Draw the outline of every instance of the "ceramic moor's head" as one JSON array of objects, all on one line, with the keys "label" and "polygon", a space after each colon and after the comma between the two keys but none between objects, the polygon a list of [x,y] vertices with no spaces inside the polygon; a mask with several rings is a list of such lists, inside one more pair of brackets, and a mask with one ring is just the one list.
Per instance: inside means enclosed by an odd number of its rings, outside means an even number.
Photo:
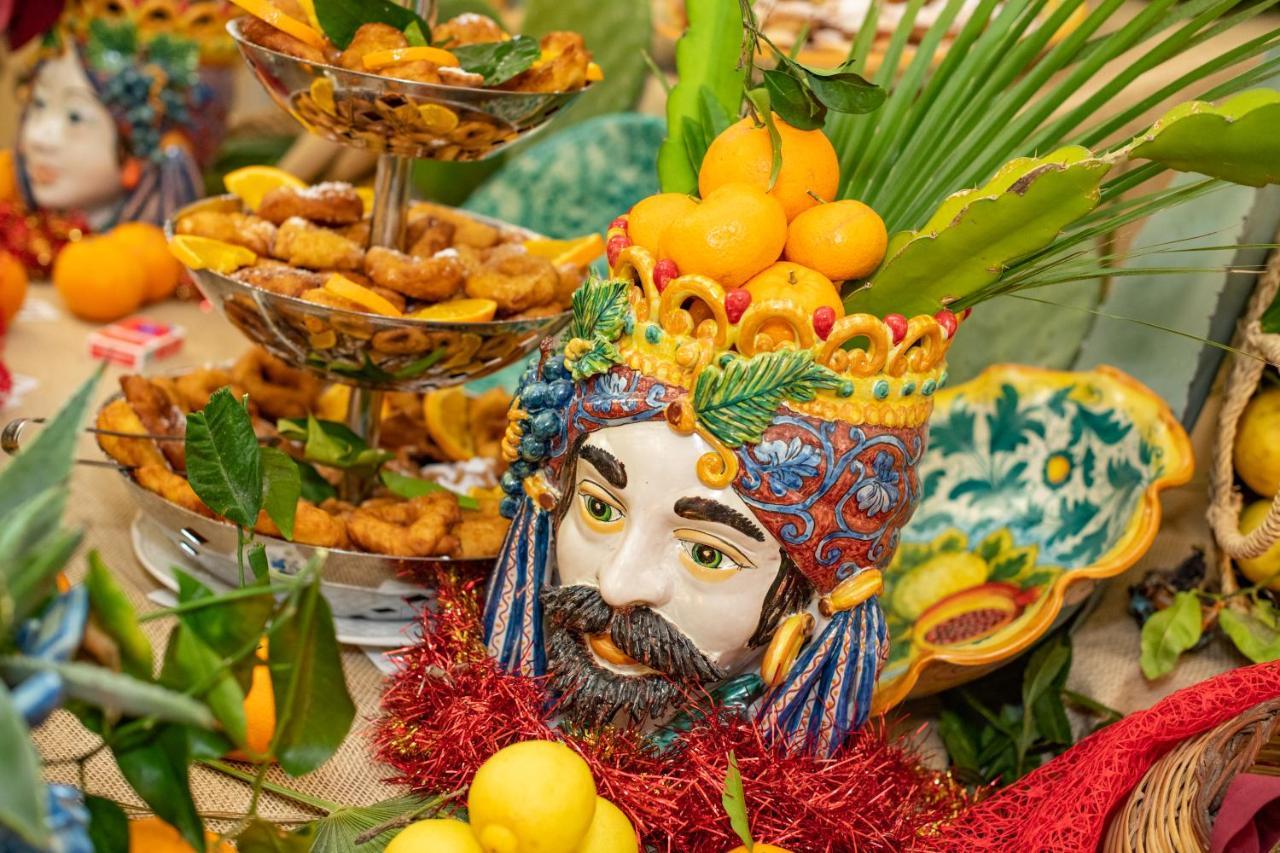
[{"label": "ceramic moor's head", "polygon": [[230,70],[221,63],[230,42],[223,29],[230,6],[222,0],[82,0],[69,3],[60,24],[49,36],[30,77],[16,147],[19,184],[29,209],[83,213],[92,227],[101,231],[119,221],[142,220],[161,223],[172,211],[203,195],[199,164],[209,159],[220,138],[230,92]]},{"label": "ceramic moor's head", "polygon": [[924,449],[932,396],[944,379],[948,331],[932,317],[913,317],[899,340],[882,320],[867,314],[843,317],[820,339],[808,314],[787,301],[762,301],[731,320],[721,285],[700,275],[683,275],[656,288],[651,254],[632,246],[617,255],[611,280],[590,280],[574,296],[574,318],[563,348],[531,368],[514,403],[504,449],[513,464],[504,479],[504,512],[514,520],[486,598],[485,633],[490,652],[506,670],[547,676],[562,715],[575,725],[652,724],[688,708],[729,677],[758,670],[767,691],[753,712],[768,737],[795,749],[830,754],[866,717],[887,641],[879,600],[880,576],[920,495],[915,470]]}]

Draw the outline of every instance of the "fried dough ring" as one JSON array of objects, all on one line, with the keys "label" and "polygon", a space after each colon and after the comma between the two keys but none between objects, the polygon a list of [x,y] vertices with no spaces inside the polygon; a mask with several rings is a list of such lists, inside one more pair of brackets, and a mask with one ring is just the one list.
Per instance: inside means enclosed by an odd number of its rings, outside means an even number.
[{"label": "fried dough ring", "polygon": [[507,244],[492,250],[481,268],[467,277],[465,287],[466,295],[473,298],[486,298],[497,302],[499,315],[517,314],[548,304],[554,297],[559,280],[556,270],[549,260],[530,254],[521,245]]},{"label": "fried dough ring", "polygon": [[367,251],[364,261],[365,272],[379,285],[401,293],[410,298],[428,302],[438,302],[448,300],[457,294],[463,285],[463,268],[457,257],[450,252],[427,258],[416,257],[385,247],[375,247]]},{"label": "fried dough ring", "polygon": [[313,224],[300,217],[293,217],[285,221],[276,231],[272,247],[272,255],[294,266],[317,269],[359,270],[365,253],[363,247],[339,233]]},{"label": "fried dough ring", "polygon": [[352,513],[348,521],[348,532],[354,542],[364,550],[389,556],[420,557],[448,555],[458,547],[458,540],[449,531],[460,520],[460,513],[455,496],[446,492],[435,492],[407,501],[376,499],[367,501]]},{"label": "fried dough ring", "polygon": [[314,223],[335,226],[351,226],[359,223],[363,215],[363,202],[350,184],[338,182],[325,182],[302,189],[283,186],[268,191],[259,204],[256,212],[258,216],[278,226],[294,216],[298,216]]},{"label": "fried dough ring", "polygon": [[214,514],[198,497],[186,479],[170,470],[166,465],[152,465],[141,466],[134,470],[135,481],[144,488],[183,508],[208,518],[215,518]]},{"label": "fried dough ring", "polygon": [[[120,383],[122,392],[148,434],[185,438],[186,417],[176,403],[163,388],[141,376],[135,375],[121,376]],[[160,442],[160,450],[172,469],[185,472],[185,455],[184,442],[180,440]]]},{"label": "fried dough ring", "polygon": [[232,380],[245,390],[250,399],[264,415],[273,418],[298,418],[306,416],[321,389],[321,383],[311,373],[291,367],[262,349],[255,347],[246,352],[235,364],[231,371]]},{"label": "fried dough ring", "polygon": [[229,371],[219,368],[201,368],[178,376],[175,380],[175,390],[187,411],[194,411],[204,409],[213,393],[224,387],[231,387],[233,395],[239,400],[244,394],[243,390],[235,387],[232,375]]},{"label": "fried dough ring", "polygon": [[[292,542],[324,548],[348,548],[350,544],[344,519],[340,516],[330,513],[306,500],[299,500],[296,509]],[[264,509],[259,515],[254,531],[262,535],[284,538],[278,527]]]},{"label": "fried dough ring", "polygon": [[[96,438],[102,451],[123,466],[134,468],[149,466],[168,467],[165,459],[153,440],[147,439],[132,439],[100,434]],[[125,399],[118,399],[111,402],[99,412],[96,424],[98,429],[144,435],[148,432],[137,414]]]},{"label": "fried dough ring", "polygon": [[271,223],[253,215],[237,212],[195,211],[179,219],[175,228],[177,234],[200,236],[242,246],[249,249],[259,256],[269,254],[277,228]]}]

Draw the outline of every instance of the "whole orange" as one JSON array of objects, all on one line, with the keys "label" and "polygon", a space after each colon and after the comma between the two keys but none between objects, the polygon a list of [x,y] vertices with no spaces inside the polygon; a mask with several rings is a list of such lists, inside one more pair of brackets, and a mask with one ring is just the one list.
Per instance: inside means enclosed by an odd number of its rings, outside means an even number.
[{"label": "whole orange", "polygon": [[58,255],[53,270],[53,282],[69,311],[83,320],[105,323],[119,319],[137,310],[142,303],[146,288],[145,279],[134,259],[123,245],[104,236],[79,240],[66,246]]},{"label": "whole orange", "polygon": [[[775,115],[774,121],[781,138],[781,168],[770,194],[782,203],[788,222],[821,200],[832,200],[838,191],[840,174],[838,157],[832,144],[821,130],[801,131],[787,124]],[[729,127],[713,140],[706,152],[699,173],[699,191],[703,198],[718,188],[732,182],[747,182],[763,190],[768,189],[772,163],[772,148],[767,127],[758,125],[749,117]]]},{"label": "whole orange", "polygon": [[865,278],[875,271],[884,257],[889,236],[883,221],[873,209],[859,201],[842,200],[812,207],[799,215],[791,222],[784,252],[786,259],[809,267],[836,281]]},{"label": "whole orange", "polygon": [[641,246],[656,254],[659,252],[663,236],[673,221],[696,209],[698,202],[689,196],[682,193],[660,193],[648,197],[636,203],[628,213],[627,224],[627,232],[633,244]]},{"label": "whole orange", "polygon": [[[250,685],[244,701],[246,724],[246,750],[233,750],[227,757],[240,761],[259,762],[268,754],[276,723],[275,704],[269,666],[264,662],[259,662],[253,669]],[[259,661],[265,661],[266,648],[264,643],[259,649]]]},{"label": "whole orange", "polygon": [[130,222],[119,225],[109,233],[108,237],[126,248],[139,263],[145,276],[145,302],[156,302],[170,297],[176,289],[183,273],[183,266],[170,252],[164,232],[153,224],[141,222]]},{"label": "whole orange", "polygon": [[[745,288],[751,296],[751,305],[767,301],[778,300],[788,301],[797,306],[806,314],[811,316],[819,307],[828,306],[835,312],[836,320],[844,316],[844,309],[839,292],[830,279],[813,269],[791,262],[784,261],[773,264],[746,283]],[[761,327],[760,331],[767,334],[776,342],[795,341],[795,336],[789,324],[780,320],[770,320]]]},{"label": "whole orange", "polygon": [[[128,821],[129,853],[194,853],[193,849],[186,841],[175,827],[155,816],[150,816]],[[213,833],[206,831],[206,853],[234,853],[234,847],[228,842],[219,840]]]},{"label": "whole orange", "polygon": [[27,291],[28,279],[25,269],[19,260],[8,252],[0,250],[0,330],[9,328],[24,302]]},{"label": "whole orange", "polygon": [[785,212],[779,202],[756,187],[742,183],[730,183],[706,194],[701,204],[671,223],[661,244],[662,256],[673,260],[682,274],[700,273],[718,281],[726,287],[734,287],[743,283],[778,259],[785,244],[787,227]]}]

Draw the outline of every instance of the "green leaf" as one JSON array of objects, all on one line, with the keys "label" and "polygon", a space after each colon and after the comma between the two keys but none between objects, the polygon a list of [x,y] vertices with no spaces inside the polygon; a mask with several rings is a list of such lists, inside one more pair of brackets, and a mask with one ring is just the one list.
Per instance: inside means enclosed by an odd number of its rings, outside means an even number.
[{"label": "green leaf", "polygon": [[40,432],[32,443],[10,462],[0,474],[0,519],[8,519],[13,512],[47,490],[65,482],[69,477],[81,425],[84,421],[91,397],[102,372],[100,367],[81,387],[74,392],[60,411]]},{"label": "green leaf", "polygon": [[[1253,663],[1264,663],[1280,659],[1280,631],[1254,613],[1240,613],[1226,606],[1219,613],[1219,621],[1224,631],[1238,650]],[[1269,609],[1271,605],[1263,605]]]},{"label": "green leaf", "polygon": [[1155,679],[1168,673],[1174,668],[1180,655],[1198,642],[1201,634],[1201,603],[1193,592],[1178,592],[1169,608],[1153,613],[1143,626],[1141,634],[1141,655],[1140,662],[1143,673],[1149,679]]},{"label": "green leaf", "polygon": [[161,726],[144,738],[132,742],[127,746],[112,746],[112,750],[121,773],[141,799],[162,819],[174,826],[194,849],[203,850],[205,845],[203,825],[192,799],[188,776],[189,746],[185,730],[179,726]]},{"label": "green leaf", "polygon": [[295,591],[285,617],[278,620],[272,630],[268,652],[277,717],[277,726],[273,747],[280,766],[292,776],[309,773],[327,761],[342,742],[350,727],[355,711],[344,680],[340,650],[336,641],[330,608],[321,594],[319,572],[314,570],[313,580]]},{"label": "green leaf", "polygon": [[763,82],[769,94],[771,107],[786,123],[800,130],[812,130],[822,127],[828,108],[814,96],[803,76],[792,73],[789,66],[763,71]]},{"label": "green leaf", "polygon": [[291,457],[276,448],[264,447],[260,449],[263,485],[263,507],[286,539],[292,541],[297,504],[301,494],[301,477],[298,468]]},{"label": "green leaf", "polygon": [[72,662],[65,663],[18,656],[0,657],[0,673],[8,679],[23,679],[39,672],[54,672],[63,679],[66,695],[118,715],[139,716],[153,716],[161,720],[206,728],[213,725],[214,719],[205,706],[188,697],[152,683],[86,663]]},{"label": "green leaf", "polygon": [[611,342],[617,340],[621,334],[625,320],[629,310],[628,295],[631,286],[628,281],[605,279],[593,274],[571,295],[573,317],[569,331],[569,338],[588,340],[598,337]]},{"label": "green leaf", "polygon": [[424,816],[435,813],[443,802],[441,798],[424,798],[418,795],[408,794],[382,801],[368,806],[343,808],[307,825],[313,840],[309,849],[313,853],[346,853],[353,850],[379,853],[400,830],[400,826],[388,829],[361,845],[356,846],[355,839],[377,826],[402,818]]},{"label": "green leaf", "polygon": [[[245,827],[236,838],[236,850],[240,853],[306,853],[314,849],[308,837],[287,832],[276,824],[257,817]],[[348,850],[360,849],[362,853],[364,848],[357,848],[353,845]]]},{"label": "green leaf", "polygon": [[359,468],[373,468],[394,457],[392,453],[372,448],[356,433],[341,423],[317,419],[312,414],[305,419],[282,419],[276,424],[283,437],[305,442],[304,454],[307,461],[344,470]]},{"label": "green leaf", "polygon": [[407,499],[411,499],[433,493],[446,492],[454,495],[461,509],[470,510],[479,510],[479,501],[471,496],[454,492],[432,481],[404,475],[388,469],[383,469],[379,475],[381,481],[393,494]]},{"label": "green leaf", "polygon": [[591,340],[589,348],[573,359],[566,359],[566,363],[574,379],[580,381],[589,377],[609,371],[613,366],[622,362],[622,357],[620,352],[614,344],[597,336]]},{"label": "green leaf", "polygon": [[337,489],[319,473],[315,466],[305,460],[293,459],[300,475],[300,494],[302,498],[318,505],[329,499],[337,496]]},{"label": "green leaf", "polygon": [[767,129],[771,150],[771,165],[768,186],[769,191],[774,188],[781,168],[782,156],[782,148],[781,137],[776,125],[769,92],[761,88],[756,88],[748,91],[747,96]]},{"label": "green leaf", "polygon": [[969,727],[960,715],[950,710],[944,710],[940,713],[937,729],[939,735],[954,767],[960,770],[978,774],[980,770],[975,739]]},{"label": "green leaf", "polygon": [[150,641],[140,628],[136,612],[95,549],[88,554],[89,567],[85,580],[92,614],[103,631],[115,641],[120,653],[122,669],[128,674],[140,679],[149,680],[153,673],[153,653]]},{"label": "green leaf", "polygon": [[205,702],[225,732],[236,745],[243,746],[246,738],[247,722],[244,707],[245,694],[230,669],[222,667],[222,658],[200,639],[190,627],[181,622],[171,631],[159,682],[176,691],[192,691],[196,685],[209,685],[202,691],[189,694]]},{"label": "green leaf", "polygon": [[740,4],[721,0],[686,0],[685,7],[688,26],[676,45],[676,64],[678,79],[667,100],[668,137],[661,146],[658,157],[658,173],[663,192],[697,192],[697,175],[701,162],[692,162],[686,152],[685,119],[700,123],[702,89],[710,91],[728,116],[738,116],[747,69],[738,62],[744,28]]},{"label": "green leaf", "polygon": [[699,423],[718,439],[731,448],[759,441],[779,406],[788,401],[808,402],[820,390],[834,389],[840,382],[839,377],[828,369],[813,362],[811,352],[787,349],[758,354],[748,359],[734,359],[726,367],[708,366],[698,376],[692,396],[695,415]]},{"label": "green leaf", "polygon": [[814,97],[827,108],[837,112],[851,114],[866,114],[877,110],[886,100],[886,91],[850,70],[851,64],[846,62],[829,71],[816,70],[803,66],[797,66],[803,70]]},{"label": "green leaf", "polygon": [[1240,184],[1259,187],[1280,181],[1280,92],[1268,89],[1255,89],[1236,94],[1215,105],[1201,101],[1183,103],[1173,108],[1131,144],[1130,155],[1155,161],[1178,171],[1194,172]]},{"label": "green leaf", "polygon": [[55,576],[71,556],[80,539],[79,534],[58,530],[68,493],[66,485],[56,485],[35,496],[26,504],[11,512],[0,525],[0,628],[6,631],[0,637],[7,636],[9,628],[30,614],[53,592]]},{"label": "green leaf", "polygon": [[746,807],[745,794],[742,780],[734,753],[730,751],[728,758],[728,767],[725,778],[722,799],[722,804],[728,816],[732,827],[749,853],[753,850],[754,843],[750,833],[749,820]]},{"label": "green leaf", "polygon": [[255,585],[266,585],[269,581],[269,563],[264,545],[257,544],[248,552],[248,562],[253,573]]},{"label": "green leaf", "polygon": [[954,194],[942,204],[920,232],[904,232],[894,235],[886,259],[866,288],[852,292],[845,301],[848,312],[920,314],[932,314],[952,301],[959,300],[998,280],[1007,265],[1050,244],[1064,227],[1093,210],[1099,202],[1101,180],[1112,167],[1108,161],[1081,156],[1082,149],[1063,149],[1044,158],[1019,158],[1002,169],[983,187]]},{"label": "green leaf", "polygon": [[530,68],[541,57],[541,49],[538,40],[524,35],[518,35],[506,41],[481,43],[448,48],[455,56],[464,70],[483,75],[485,86],[495,86],[505,82]]},{"label": "green leaf", "polygon": [[113,801],[96,796],[85,794],[85,807],[89,814],[88,835],[94,850],[100,853],[126,853],[129,849],[128,820],[123,810]]},{"label": "green leaf", "polygon": [[0,755],[4,756],[4,772],[0,774],[0,826],[10,829],[31,845],[42,850],[48,844],[49,832],[44,820],[46,791],[40,768],[40,759],[31,740],[29,730],[12,699],[6,685],[0,680]]},{"label": "green leaf", "polygon": [[419,47],[430,45],[430,37],[422,21],[414,21],[402,30],[410,46]]},{"label": "green leaf", "polygon": [[[201,641],[222,658],[234,658],[245,648],[260,638],[275,607],[275,601],[269,589],[263,588],[260,594],[244,596],[188,610],[180,614],[181,622],[194,631]],[[218,597],[210,589],[180,569],[175,569],[174,573],[179,585],[178,598],[180,603],[187,604]],[[251,655],[237,664],[233,669],[243,690],[248,688],[255,663]]]},{"label": "green leaf", "polygon": [[388,0],[314,0],[316,17],[323,31],[336,46],[346,50],[359,27],[366,23],[384,23],[406,32],[410,26],[416,24],[424,34],[430,35],[430,29],[426,22],[412,10]]},{"label": "green leaf", "polygon": [[256,524],[261,505],[263,485],[260,449],[250,416],[245,406],[234,397],[228,388],[216,390],[204,408],[187,416],[185,447],[188,478],[193,490],[210,509],[243,528],[250,529]]},{"label": "green leaf", "polygon": [[1040,735],[1051,744],[1070,744],[1073,738],[1061,697],[1071,667],[1072,651],[1069,636],[1064,632],[1059,632],[1040,646],[1030,658],[1023,677],[1022,694],[1025,715],[1024,720],[1033,720]]}]

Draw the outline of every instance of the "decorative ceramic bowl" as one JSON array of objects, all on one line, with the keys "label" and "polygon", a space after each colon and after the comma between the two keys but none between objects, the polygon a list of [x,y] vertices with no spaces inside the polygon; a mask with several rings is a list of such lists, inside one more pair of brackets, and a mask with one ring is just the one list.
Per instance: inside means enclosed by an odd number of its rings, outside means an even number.
[{"label": "decorative ceramic bowl", "polygon": [[493,155],[505,146],[537,130],[589,87],[571,92],[519,92],[411,82],[309,61],[268,49],[243,37],[241,19],[231,21],[227,28],[256,77],[275,102],[312,133],[341,144],[413,158],[472,162]]},{"label": "decorative ceramic bowl", "polygon": [[1194,461],[1186,433],[1160,398],[1121,371],[1104,366],[1088,372],[1066,372],[1001,364],[937,396],[926,454],[919,471],[923,498],[885,575],[884,605],[891,639],[889,659],[880,677],[876,703],[882,707],[956,686],[979,676],[1021,653],[1074,610],[1102,579],[1118,575],[1134,564],[1150,545],[1160,524],[1159,491],[1188,481]]},{"label": "decorative ceramic bowl", "polygon": [[[264,290],[211,270],[190,270],[200,290],[245,336],[293,366],[304,366],[333,381],[374,389],[420,392],[455,385],[492,373],[530,353],[544,337],[552,336],[568,322],[569,312],[539,318],[469,323],[446,323],[341,310]],[[240,211],[243,205],[234,195],[224,195],[195,203],[178,212],[165,228],[172,238],[174,222],[196,211]],[[541,235],[470,213],[478,219],[531,238]]]}]

